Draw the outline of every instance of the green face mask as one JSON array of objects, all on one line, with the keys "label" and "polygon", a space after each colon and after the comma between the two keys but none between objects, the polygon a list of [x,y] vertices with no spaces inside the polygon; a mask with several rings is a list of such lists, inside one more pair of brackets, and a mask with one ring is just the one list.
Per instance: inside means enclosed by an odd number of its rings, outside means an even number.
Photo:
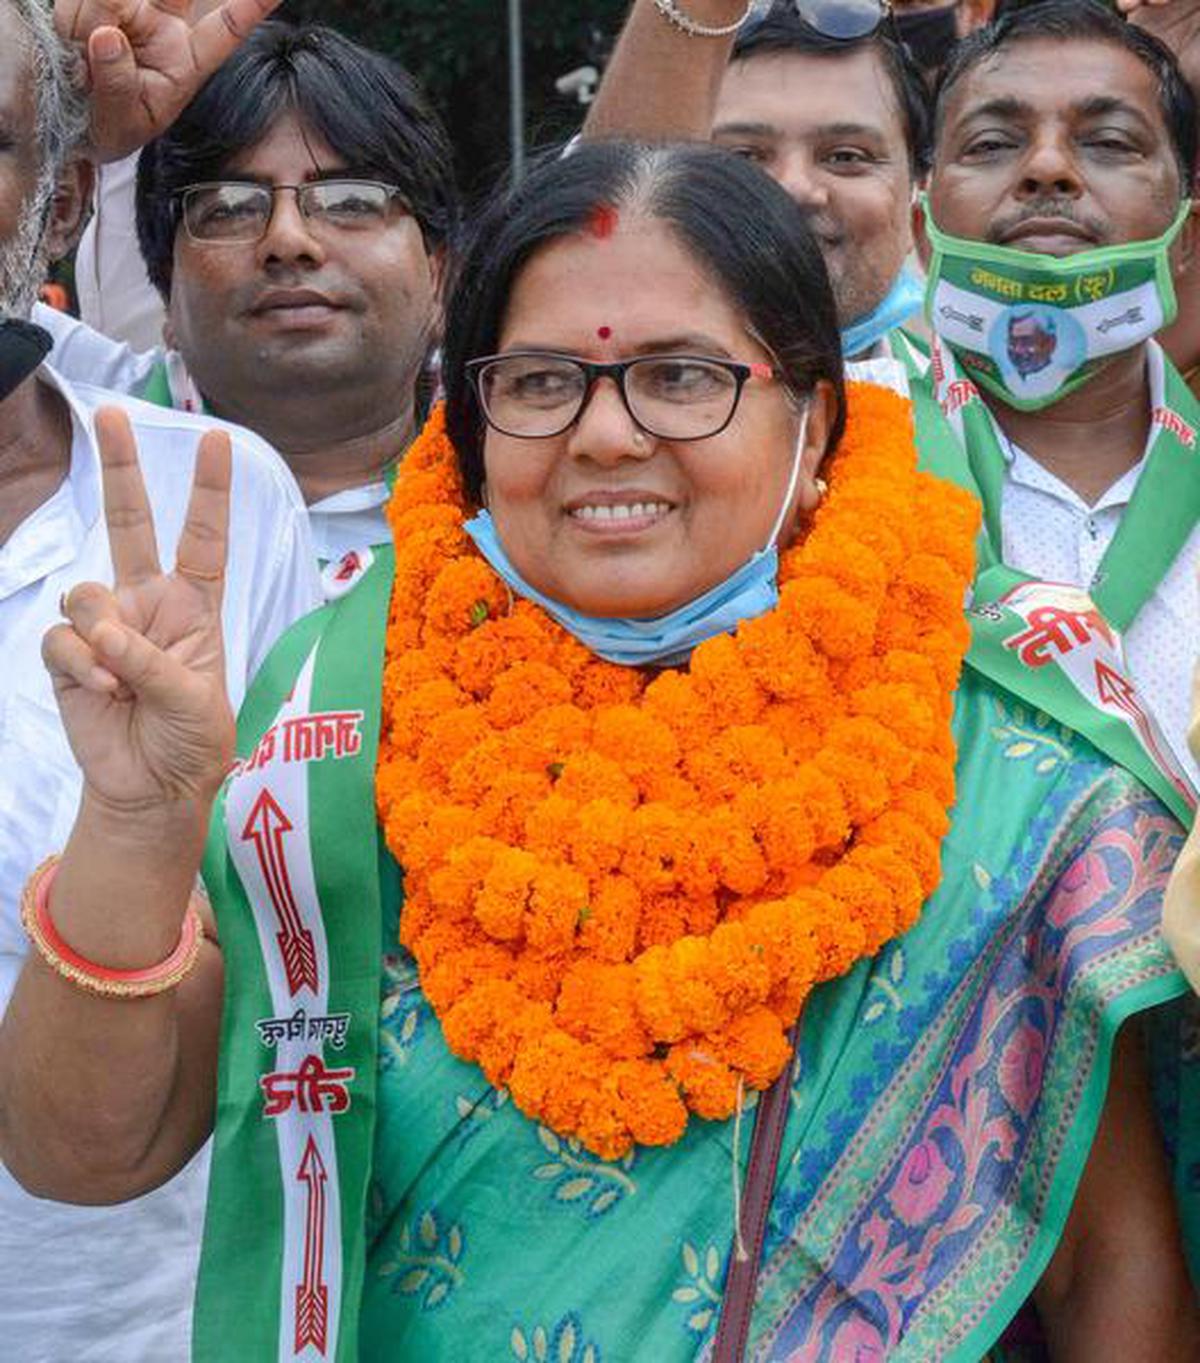
[{"label": "green face mask", "polygon": [[963,369],[974,381],[1016,409],[1033,410],[1049,406],[1089,381],[1112,356],[1140,345],[1173,320],[1178,312],[1168,252],[1188,215],[1190,202],[1184,202],[1171,226],[1158,238],[1085,251],[1063,258],[949,236],[934,224],[927,196],[921,196],[932,251],[924,307],[932,329],[953,349]]}]

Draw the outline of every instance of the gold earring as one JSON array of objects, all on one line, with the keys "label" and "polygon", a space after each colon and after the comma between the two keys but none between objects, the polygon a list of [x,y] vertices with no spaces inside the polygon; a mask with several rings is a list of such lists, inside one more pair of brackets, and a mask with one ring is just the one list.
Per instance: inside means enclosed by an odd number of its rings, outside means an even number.
[{"label": "gold earring", "polygon": [[828,494],[829,489],[828,484],[824,479],[818,477],[814,479],[814,484],[818,499],[821,500]]}]

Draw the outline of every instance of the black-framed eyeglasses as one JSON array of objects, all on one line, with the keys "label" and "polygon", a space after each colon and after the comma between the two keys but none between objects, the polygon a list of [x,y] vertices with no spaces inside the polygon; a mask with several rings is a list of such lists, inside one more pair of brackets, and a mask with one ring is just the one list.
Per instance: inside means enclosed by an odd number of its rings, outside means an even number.
[{"label": "black-framed eyeglasses", "polygon": [[687,354],[654,354],[611,363],[598,363],[552,352],[518,351],[470,360],[465,367],[486,422],[500,433],[521,438],[546,438],[562,434],[578,420],[598,379],[612,378],[633,421],[648,434],[672,441],[698,440],[717,435],[728,426],[737,409],[744,386],[751,378],[772,380],[778,372],[768,363],[751,363]]},{"label": "black-framed eyeglasses", "polygon": [[400,188],[383,182],[351,178],[311,181],[301,185],[285,184],[270,185],[239,181],[222,181],[190,185],[179,192],[183,224],[190,239],[207,244],[242,244],[260,241],[266,234],[274,211],[275,196],[281,192],[294,192],[299,212],[308,224],[336,230],[361,232],[379,230],[395,220],[398,211],[408,213]]}]

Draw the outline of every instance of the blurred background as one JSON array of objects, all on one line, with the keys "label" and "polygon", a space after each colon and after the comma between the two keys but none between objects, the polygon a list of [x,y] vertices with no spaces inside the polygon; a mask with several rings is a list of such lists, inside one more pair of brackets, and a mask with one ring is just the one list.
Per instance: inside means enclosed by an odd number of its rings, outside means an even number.
[{"label": "blurred background", "polygon": [[393,55],[415,75],[439,109],[457,152],[457,170],[463,190],[472,197],[484,191],[510,161],[510,37],[515,19],[520,28],[524,102],[523,123],[525,145],[532,150],[570,135],[581,125],[592,86],[586,69],[601,70],[627,8],[627,0],[453,0],[286,0],[281,16],[331,24],[357,40]]}]

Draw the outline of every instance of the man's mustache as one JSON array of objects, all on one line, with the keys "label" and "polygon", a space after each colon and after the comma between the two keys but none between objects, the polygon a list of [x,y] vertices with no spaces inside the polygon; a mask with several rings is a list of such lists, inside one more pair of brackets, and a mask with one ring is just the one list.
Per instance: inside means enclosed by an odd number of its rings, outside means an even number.
[{"label": "man's mustache", "polygon": [[993,221],[988,227],[986,238],[991,244],[999,244],[1012,235],[1026,222],[1041,219],[1058,219],[1073,225],[1097,241],[1103,241],[1107,234],[1106,224],[1094,217],[1080,212],[1072,200],[1052,197],[1046,197],[1023,204],[1021,208]]}]

